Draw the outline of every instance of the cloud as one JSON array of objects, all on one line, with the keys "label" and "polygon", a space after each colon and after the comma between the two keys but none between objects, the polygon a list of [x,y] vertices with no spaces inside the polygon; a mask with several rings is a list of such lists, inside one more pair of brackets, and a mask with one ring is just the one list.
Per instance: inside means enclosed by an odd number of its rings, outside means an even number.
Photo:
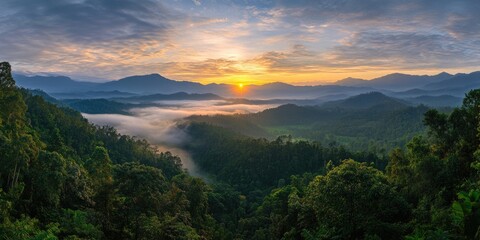
[{"label": "cloud", "polygon": [[144,1],[124,0],[119,1],[111,0],[60,1],[11,0],[7,0],[5,6],[10,9],[11,14],[7,14],[3,19],[10,27],[5,30],[6,34],[19,34],[25,37],[30,34],[41,36],[67,39],[73,42],[82,42],[86,43],[99,42],[114,40],[123,40],[154,37],[166,35],[170,26],[169,21],[177,17],[175,13],[171,10],[167,10],[164,6],[156,1],[148,0]]},{"label": "cloud", "polygon": [[[34,72],[53,72],[76,76],[90,75],[97,78],[114,79],[126,76],[158,72],[174,78],[207,82],[216,81],[236,81],[241,78],[252,81],[278,81],[278,75],[290,75],[292,79],[307,81],[329,77],[342,78],[346,75],[324,75],[328,72],[350,72],[355,77],[367,77],[361,74],[368,72],[372,75],[379,74],[379,70],[390,70],[420,71],[435,68],[439,71],[454,69],[467,71],[478,66],[480,47],[480,0],[451,1],[447,0],[384,0],[325,0],[321,1],[301,0],[232,0],[228,1],[206,0],[146,1],[122,0],[67,0],[61,1],[5,0],[0,11],[0,57],[4,60],[11,61],[15,70]],[[309,73],[309,79],[301,79],[304,75]]]},{"label": "cloud", "polygon": [[47,68],[51,71],[65,71],[82,72],[81,68],[101,68],[103,64],[114,62],[120,66],[123,59],[130,59],[140,53],[144,55],[161,54],[163,50],[169,46],[168,40],[173,30],[173,22],[177,21],[183,17],[180,13],[167,8],[157,1],[111,0],[46,1],[26,0],[8,0],[3,3],[0,18],[2,25],[0,29],[1,39],[2,58],[13,62],[19,69],[27,65],[31,68],[26,70],[38,71],[42,68]]},{"label": "cloud", "polygon": [[144,138],[155,144],[171,146],[177,146],[189,138],[183,133],[178,131],[176,127],[176,123],[187,116],[194,115],[236,114],[257,112],[269,108],[276,106],[274,105],[226,104],[225,106],[223,101],[175,101],[177,102],[168,101],[169,104],[174,104],[177,106],[167,107],[154,107],[131,109],[132,116],[113,114],[82,114],[92,122],[99,125],[109,125],[118,129],[121,133],[133,136]]},{"label": "cloud", "polygon": [[193,175],[203,177],[201,173],[197,168],[188,153],[179,148],[181,144],[189,141],[189,136],[182,130],[177,127],[178,122],[181,122],[183,118],[192,115],[204,115],[245,113],[257,112],[277,105],[256,105],[240,104],[218,105],[225,103],[222,101],[168,101],[168,103],[178,105],[174,107],[153,107],[132,109],[132,116],[116,114],[84,114],[82,115],[95,125],[115,127],[120,133],[145,139],[150,143],[158,147],[159,151],[169,151],[181,157],[183,164]]},{"label": "cloud", "polygon": [[193,2],[196,6],[200,6],[201,5],[201,1],[199,0],[192,0]]},{"label": "cloud", "polygon": [[405,32],[363,32],[354,35],[346,41],[343,45],[335,47],[329,54],[332,62],[344,65],[357,66],[369,66],[386,67],[394,69],[431,68],[441,68],[447,66],[452,67],[473,66],[477,65],[476,61],[480,58],[480,50],[469,47],[468,44],[459,44],[456,39],[448,35],[437,34],[433,33],[428,34]]}]

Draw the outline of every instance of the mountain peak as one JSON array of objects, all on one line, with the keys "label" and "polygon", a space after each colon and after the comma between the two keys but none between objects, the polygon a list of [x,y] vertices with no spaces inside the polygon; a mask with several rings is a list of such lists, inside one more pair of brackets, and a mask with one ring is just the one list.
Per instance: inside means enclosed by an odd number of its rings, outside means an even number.
[{"label": "mountain peak", "polygon": [[440,73],[435,76],[446,76],[447,75],[452,76],[452,75],[444,71]]},{"label": "mountain peak", "polygon": [[334,84],[338,85],[347,86],[354,86],[359,85],[366,82],[367,80],[362,79],[358,78],[349,77],[342,79],[335,82]]},{"label": "mountain peak", "polygon": [[355,109],[362,109],[369,108],[381,105],[384,106],[389,106],[393,109],[400,107],[404,107],[405,103],[398,99],[387,96],[382,93],[378,92],[368,92],[370,93],[365,93],[350,97],[346,99],[337,101],[328,102],[323,105],[323,107],[327,107]]},{"label": "mountain peak", "polygon": [[442,79],[440,80],[445,80],[454,76],[454,75],[448,73],[444,71],[436,75],[432,75],[433,78]]},{"label": "mountain peak", "polygon": [[143,75],[139,75],[129,76],[118,80],[116,81],[120,81],[124,79],[134,79],[132,78],[139,79],[168,79],[157,73],[152,73],[150,74]]},{"label": "mountain peak", "polygon": [[401,73],[390,73],[392,74],[388,74],[384,76],[373,79],[371,80],[387,79],[396,78],[400,78],[416,76],[417,75],[413,75]]},{"label": "mountain peak", "polygon": [[273,82],[264,84],[263,86],[267,86],[278,87],[288,86],[292,86],[292,85],[282,82],[280,82],[276,81],[278,82]]},{"label": "mountain peak", "polygon": [[116,90],[130,92],[134,93],[149,94],[160,93],[165,94],[169,94],[176,93],[182,91],[189,93],[195,92],[199,90],[203,85],[194,82],[178,81],[169,79],[157,73],[154,73],[146,75],[139,75],[126,77],[118,80],[104,83],[100,88],[104,90]]}]

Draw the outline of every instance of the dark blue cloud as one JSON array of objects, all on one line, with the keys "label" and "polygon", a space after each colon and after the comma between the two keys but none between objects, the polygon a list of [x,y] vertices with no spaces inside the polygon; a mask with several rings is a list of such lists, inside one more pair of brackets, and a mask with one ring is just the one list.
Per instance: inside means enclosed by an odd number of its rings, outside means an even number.
[{"label": "dark blue cloud", "polygon": [[104,41],[122,39],[131,39],[142,38],[161,34],[167,32],[169,28],[169,23],[171,19],[177,17],[174,13],[166,9],[163,5],[156,1],[146,0],[139,1],[133,0],[88,0],[82,1],[20,0],[8,0],[4,5],[9,13],[1,22],[10,26],[2,33],[6,36],[16,34],[26,37],[30,34],[47,35],[55,35],[61,38],[68,38],[72,41]]},{"label": "dark blue cloud", "polygon": [[336,60],[345,61],[352,66],[360,66],[371,65],[393,67],[412,69],[419,68],[438,68],[451,67],[474,66],[480,57],[480,51],[474,51],[467,45],[458,43],[456,39],[450,36],[432,33],[389,32],[376,32],[372,31],[355,34],[345,45],[335,47],[333,51]]}]

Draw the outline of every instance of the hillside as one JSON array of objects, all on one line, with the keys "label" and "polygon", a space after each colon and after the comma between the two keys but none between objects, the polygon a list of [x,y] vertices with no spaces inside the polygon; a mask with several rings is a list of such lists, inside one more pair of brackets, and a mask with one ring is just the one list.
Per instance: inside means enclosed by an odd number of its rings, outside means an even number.
[{"label": "hillside", "polygon": [[96,114],[117,114],[130,115],[127,109],[134,107],[135,105],[121,103],[104,99],[68,99],[61,101],[66,105],[78,111],[83,113]]},{"label": "hillside", "polygon": [[337,142],[350,149],[357,150],[373,147],[388,149],[405,144],[411,137],[423,133],[424,129],[422,121],[423,114],[429,109],[425,106],[413,107],[401,100],[389,97],[376,92],[359,95],[343,100],[331,102],[318,106],[300,106],[292,104],[288,104],[262,111],[257,113],[244,115],[197,117],[188,118],[188,120],[196,122],[204,122],[229,129],[235,132],[251,136],[265,136],[271,139],[281,135],[291,135],[295,138],[301,138],[319,141],[325,144]]},{"label": "hillside", "polygon": [[[198,239],[213,235],[213,229],[216,224],[207,209],[207,185],[199,179],[192,178],[182,170],[180,159],[168,153],[160,153],[145,141],[118,134],[115,129],[94,127],[76,111],[68,108],[62,108],[47,102],[40,96],[35,96],[26,91],[18,90],[10,73],[10,64],[3,62],[0,66],[0,206],[0,239],[123,239],[127,238],[132,239],[153,235],[161,239]],[[179,216],[189,216],[189,222],[184,222]],[[209,223],[202,219],[212,219]]]},{"label": "hillside", "polygon": [[410,98],[406,98],[405,100],[410,102],[414,104],[422,104],[431,107],[457,107],[461,105],[462,103],[462,98],[457,97],[449,95],[433,96],[427,96],[423,95],[418,97]]}]

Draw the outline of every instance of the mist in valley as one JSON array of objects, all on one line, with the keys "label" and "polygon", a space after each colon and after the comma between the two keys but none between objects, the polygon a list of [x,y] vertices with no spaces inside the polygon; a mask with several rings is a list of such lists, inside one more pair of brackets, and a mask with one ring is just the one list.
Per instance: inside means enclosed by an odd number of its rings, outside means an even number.
[{"label": "mist in valley", "polygon": [[245,114],[258,112],[270,108],[276,107],[276,105],[270,104],[257,105],[249,104],[227,104],[227,102],[215,100],[209,101],[183,101],[159,101],[155,103],[162,105],[156,107],[136,108],[128,110],[131,115],[113,114],[92,114],[82,113],[83,116],[93,123],[100,126],[110,126],[116,128],[119,133],[145,139],[151,144],[157,147],[159,151],[164,152],[168,151],[180,157],[183,165],[188,171],[192,175],[206,179],[206,176],[198,169],[189,153],[181,148],[181,145],[189,141],[189,137],[187,133],[178,127],[178,124],[184,122],[183,118],[193,115],[216,115]]}]

